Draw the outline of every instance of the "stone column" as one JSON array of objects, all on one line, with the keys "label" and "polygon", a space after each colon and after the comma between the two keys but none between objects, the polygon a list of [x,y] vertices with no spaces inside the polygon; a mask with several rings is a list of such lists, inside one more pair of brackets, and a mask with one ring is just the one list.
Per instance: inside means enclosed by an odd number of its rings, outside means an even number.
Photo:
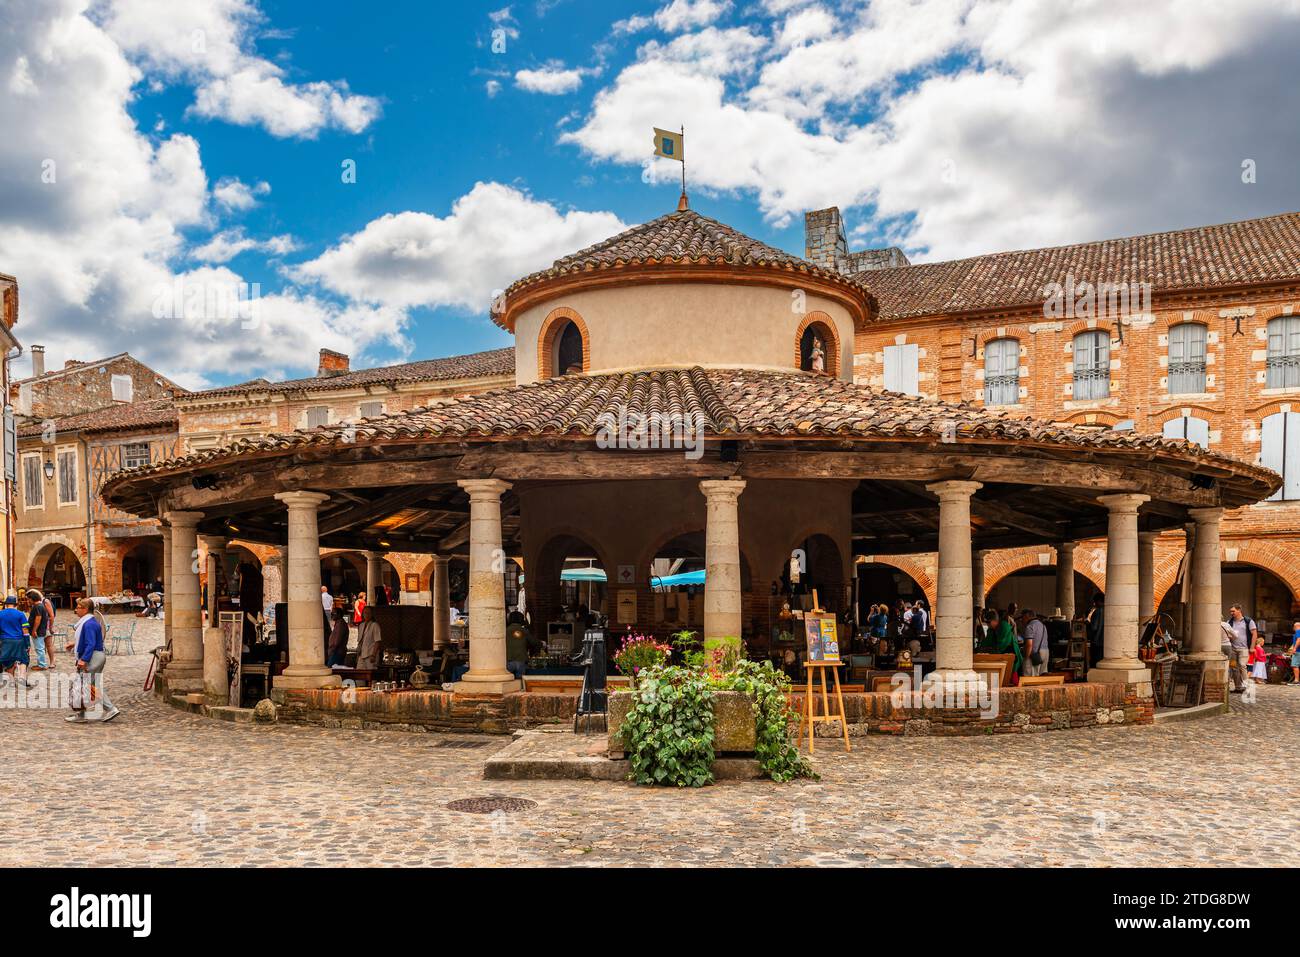
[{"label": "stone column", "polygon": [[184,692],[197,691],[202,687],[203,659],[203,640],[198,569],[197,524],[203,516],[201,512],[187,511],[171,511],[165,514],[171,529],[171,565],[167,591],[170,601],[168,617],[171,621],[172,659],[167,669],[168,690]]},{"label": "stone column", "polygon": [[219,625],[218,611],[220,594],[218,584],[227,541],[225,538],[204,536],[203,542],[207,552],[206,570],[208,585],[208,617],[207,626],[203,634],[203,686],[204,694],[210,704],[227,705],[229,701],[229,690],[226,649],[223,635]]},{"label": "stone column", "polygon": [[1056,605],[1067,620],[1073,620],[1075,616],[1074,558],[1076,542],[1061,542],[1056,547]]},{"label": "stone column", "polygon": [[977,550],[973,553],[971,574],[972,578],[972,607],[981,609],[985,607],[986,592],[985,587],[984,564],[987,553],[985,550]]},{"label": "stone column", "polygon": [[1138,630],[1139,584],[1138,507],[1150,499],[1146,495],[1127,493],[1100,496],[1098,500],[1109,509],[1104,620],[1104,657],[1089,672],[1088,681],[1135,683],[1150,681],[1150,674],[1138,656],[1139,634]]},{"label": "stone column", "polygon": [[705,650],[723,644],[738,647],[741,639],[743,618],[738,516],[738,498],[747,485],[743,480],[701,480],[700,488],[706,499],[705,559],[706,565],[703,636]]},{"label": "stone column", "polygon": [[374,604],[377,591],[382,585],[382,553],[371,551],[367,551],[363,553],[366,560],[366,604]]},{"label": "stone column", "polygon": [[342,682],[324,663],[319,544],[317,508],[329,499],[327,495],[308,491],[278,492],[274,497],[285,504],[288,510],[288,548],[289,554],[286,592],[289,646],[289,662],[282,675],[275,678],[276,687],[284,689],[309,689],[337,686]]},{"label": "stone column", "polygon": [[520,690],[521,684],[507,669],[504,576],[504,556],[501,520],[501,495],[512,486],[498,479],[473,479],[457,481],[470,495],[468,624],[470,649],[470,668],[455,686],[456,693],[497,695]]},{"label": "stone column", "polygon": [[164,558],[161,574],[163,593],[164,642],[169,642],[172,638],[172,591],[171,587],[172,579],[172,531],[169,525],[163,520],[160,527],[163,541]]},{"label": "stone column", "polygon": [[278,552],[280,559],[279,594],[279,602],[288,602],[288,581],[289,551],[287,545],[283,546],[278,546]]},{"label": "stone column", "polygon": [[431,583],[433,624],[433,645],[435,650],[445,648],[450,645],[449,557],[438,555],[433,558],[434,566]]},{"label": "stone column", "polygon": [[1214,670],[1220,682],[1226,682],[1226,658],[1222,652],[1222,634],[1221,623],[1223,619],[1220,546],[1220,524],[1223,508],[1199,508],[1188,510],[1195,523],[1195,544],[1191,563],[1190,614],[1191,650],[1187,657],[1191,660],[1205,662],[1207,679]]},{"label": "stone column", "polygon": [[939,547],[937,559],[937,603],[935,619],[936,647],[936,669],[932,677],[946,686],[965,686],[975,678],[972,671],[974,638],[973,617],[970,500],[973,493],[982,487],[981,483],[970,481],[943,481],[926,486],[939,498]]},{"label": "stone column", "polygon": [[[1176,581],[1175,586],[1180,588],[1176,610],[1176,625],[1180,643],[1180,651],[1187,652],[1192,649],[1191,632],[1191,618],[1189,604],[1182,600],[1182,588]],[[1186,556],[1186,564],[1182,572],[1190,587],[1194,558],[1195,534],[1196,526],[1194,522],[1184,524],[1184,544]]]},{"label": "stone column", "polygon": [[1159,533],[1143,531],[1138,534],[1138,617],[1139,623],[1155,613],[1154,600],[1154,561],[1155,543]]}]

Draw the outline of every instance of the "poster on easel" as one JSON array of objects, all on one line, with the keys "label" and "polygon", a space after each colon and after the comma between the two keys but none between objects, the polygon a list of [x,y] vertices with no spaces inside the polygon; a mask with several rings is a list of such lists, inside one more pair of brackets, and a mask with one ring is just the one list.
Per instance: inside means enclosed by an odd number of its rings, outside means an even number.
[{"label": "poster on easel", "polygon": [[807,645],[807,661],[812,662],[838,663],[841,659],[838,644],[837,623],[833,614],[808,613],[804,618],[804,626]]},{"label": "poster on easel", "polygon": [[218,621],[223,639],[223,645],[228,664],[228,672],[230,676],[229,695],[228,702],[231,707],[241,707],[242,656],[243,646],[243,612],[218,612]]}]

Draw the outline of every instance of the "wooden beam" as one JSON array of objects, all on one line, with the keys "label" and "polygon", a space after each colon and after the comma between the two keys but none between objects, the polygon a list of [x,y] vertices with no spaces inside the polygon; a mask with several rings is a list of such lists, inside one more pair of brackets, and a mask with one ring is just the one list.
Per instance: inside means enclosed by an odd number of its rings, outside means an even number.
[{"label": "wooden beam", "polygon": [[374,519],[385,517],[412,505],[429,495],[431,487],[426,484],[402,489],[386,494],[362,507],[345,510],[322,519],[319,524],[319,532],[322,536],[334,532],[345,530],[370,523]]}]

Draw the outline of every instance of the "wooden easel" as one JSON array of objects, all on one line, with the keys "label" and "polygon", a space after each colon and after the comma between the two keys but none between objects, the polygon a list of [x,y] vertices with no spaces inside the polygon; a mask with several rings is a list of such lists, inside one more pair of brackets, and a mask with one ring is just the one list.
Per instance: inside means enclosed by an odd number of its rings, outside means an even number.
[{"label": "wooden easel", "polygon": [[[838,671],[842,661],[816,661],[806,660],[804,666],[807,674],[804,706],[796,739],[801,741],[805,724],[808,730],[808,745],[810,754],[814,752],[815,727],[817,723],[839,720],[846,752],[851,752],[847,723]],[[816,714],[813,683],[814,674],[820,679],[822,705],[821,714]],[[837,713],[831,713],[829,693],[826,678],[827,670],[832,674]],[[825,614],[819,603],[816,589],[813,593],[814,609],[807,614],[818,615]]]}]

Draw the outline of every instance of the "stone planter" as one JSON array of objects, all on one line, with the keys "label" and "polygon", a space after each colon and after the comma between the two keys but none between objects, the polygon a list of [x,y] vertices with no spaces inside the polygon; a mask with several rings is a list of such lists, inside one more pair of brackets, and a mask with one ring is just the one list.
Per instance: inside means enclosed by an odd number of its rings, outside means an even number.
[{"label": "stone planter", "polygon": [[[711,694],[714,719],[714,749],[716,755],[753,755],[756,744],[756,721],[752,699],[748,696],[736,691],[718,691]],[[631,692],[618,692],[610,696],[608,704],[608,745],[610,757],[621,758],[625,752],[619,730],[631,707],[632,697]]]}]

